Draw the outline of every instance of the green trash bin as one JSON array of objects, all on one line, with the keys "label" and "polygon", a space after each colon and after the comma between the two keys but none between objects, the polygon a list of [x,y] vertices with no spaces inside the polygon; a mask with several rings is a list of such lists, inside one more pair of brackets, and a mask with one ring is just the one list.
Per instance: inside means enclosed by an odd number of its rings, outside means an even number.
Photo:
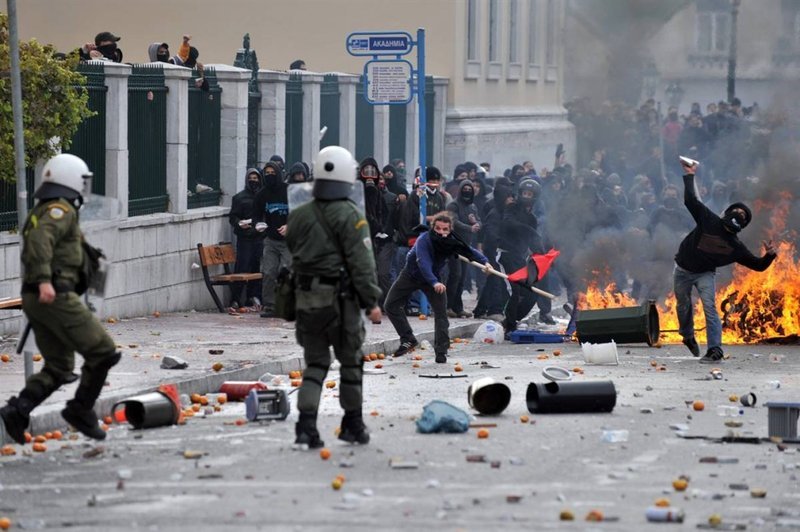
[{"label": "green trash bin", "polygon": [[634,307],[625,307],[590,310],[579,310],[576,322],[576,332],[578,340],[582,343],[607,343],[613,340],[618,344],[645,343],[652,346],[658,343],[660,331],[658,311],[654,301],[652,300],[644,304]]}]

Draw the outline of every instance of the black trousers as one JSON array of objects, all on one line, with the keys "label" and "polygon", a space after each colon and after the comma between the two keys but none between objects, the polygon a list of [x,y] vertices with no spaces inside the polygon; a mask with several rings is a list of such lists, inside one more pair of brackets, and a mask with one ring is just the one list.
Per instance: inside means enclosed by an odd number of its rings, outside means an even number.
[{"label": "black trousers", "polygon": [[[517,323],[527,315],[532,310],[533,306],[538,304],[541,313],[550,313],[552,307],[552,303],[550,299],[536,294],[527,287],[523,286],[518,283],[507,283],[510,285],[511,293],[505,309],[504,329],[508,332],[516,330]],[[503,272],[509,275],[518,270],[526,265],[526,258],[515,256],[504,251],[500,256],[499,262]]]},{"label": "black trousers", "polygon": [[[263,247],[263,242],[261,239],[255,240],[237,238],[236,251],[236,262],[234,268],[234,273],[259,273]],[[231,289],[231,299],[244,305],[250,299],[254,297],[260,298],[262,289],[260,280],[233,283]],[[246,293],[244,298],[242,293],[246,286]]]},{"label": "black trousers", "polygon": [[464,279],[465,269],[469,267],[456,257],[452,257],[448,259],[448,269],[449,271],[447,279],[447,307],[458,314],[464,310],[462,295],[464,284]]},{"label": "black trousers", "polygon": [[415,290],[421,290],[425,293],[433,309],[435,330],[434,349],[436,354],[446,354],[450,344],[449,335],[449,321],[446,314],[447,306],[447,293],[437,294],[431,285],[423,281],[418,281],[413,278],[403,269],[391,287],[385,301],[385,310],[401,341],[416,341],[413,331],[404,312],[404,308],[407,300]]}]

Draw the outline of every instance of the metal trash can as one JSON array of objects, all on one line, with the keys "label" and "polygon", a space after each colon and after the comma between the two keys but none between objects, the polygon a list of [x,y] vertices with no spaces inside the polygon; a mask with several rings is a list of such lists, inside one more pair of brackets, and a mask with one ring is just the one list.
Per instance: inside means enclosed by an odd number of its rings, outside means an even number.
[{"label": "metal trash can", "polygon": [[531,413],[579,413],[612,412],[616,402],[616,392],[613,382],[607,381],[574,382],[569,381],[553,381],[545,383],[530,383],[527,390],[526,398],[528,409]]},{"label": "metal trash can", "polygon": [[658,343],[660,331],[658,311],[654,301],[650,300],[646,303],[636,307],[625,307],[590,310],[579,310],[576,322],[576,331],[579,342],[584,343],[606,343],[614,341],[618,344],[633,343],[647,343],[650,347]]},{"label": "metal trash can", "polygon": [[164,393],[157,391],[132,397],[116,403],[111,410],[115,413],[120,406],[124,407],[126,420],[136,429],[140,429],[171,425],[178,422],[180,415],[180,411],[173,401]]}]

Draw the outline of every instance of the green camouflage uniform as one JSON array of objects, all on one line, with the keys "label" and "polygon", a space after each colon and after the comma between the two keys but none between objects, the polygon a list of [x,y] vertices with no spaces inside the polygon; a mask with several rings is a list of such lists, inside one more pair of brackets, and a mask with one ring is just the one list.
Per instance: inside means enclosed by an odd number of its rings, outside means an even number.
[{"label": "green camouflage uniform", "polygon": [[[115,352],[115,343],[73,290],[83,261],[82,238],[76,209],[64,199],[39,202],[29,214],[23,231],[24,243],[22,254],[24,273],[22,296],[23,309],[32,327],[36,341],[45,361],[42,371],[31,376],[26,383],[26,390],[40,403],[64,383],[73,380],[74,352],[78,351],[85,358],[78,397],[82,390],[87,409],[92,407],[103,386],[109,368],[120,359]],[[50,304],[39,303],[39,283],[51,281],[56,291],[56,299]]]},{"label": "green camouflage uniform", "polygon": [[[286,240],[292,259],[292,268],[296,281],[296,336],[299,344],[303,347],[306,366],[298,400],[298,409],[302,412],[317,412],[321,390],[331,362],[329,347],[333,346],[335,355],[341,364],[340,404],[345,411],[360,411],[362,403],[362,370],[363,364],[361,347],[365,336],[361,309],[371,309],[376,306],[380,293],[367,221],[352,202],[345,200],[324,201],[314,200],[291,211],[288,218]],[[322,214],[338,244],[332,241],[316,215],[314,204],[318,205]],[[340,270],[344,267],[347,273],[349,288],[340,298]]]}]

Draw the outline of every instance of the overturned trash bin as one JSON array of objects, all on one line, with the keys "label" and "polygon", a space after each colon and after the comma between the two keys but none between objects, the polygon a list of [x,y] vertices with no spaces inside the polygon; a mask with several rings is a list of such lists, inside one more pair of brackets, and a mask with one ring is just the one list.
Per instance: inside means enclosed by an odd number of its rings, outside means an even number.
[{"label": "overturned trash bin", "polygon": [[474,381],[468,388],[468,401],[469,405],[483,415],[499,415],[510,404],[511,392],[508,386],[502,383],[495,381],[491,376]]},{"label": "overturned trash bin", "polygon": [[117,412],[124,409],[124,415],[128,422],[136,429],[142,429],[177,424],[181,417],[181,411],[180,404],[167,389],[160,387],[159,391],[139,395],[117,402],[112,409],[112,414],[116,416]]},{"label": "overturned trash bin", "polygon": [[608,381],[575,382],[567,381],[551,382],[544,383],[530,383],[527,390],[526,398],[528,409],[531,413],[579,413],[612,412],[616,402],[616,392],[613,382]]},{"label": "overturned trash bin", "polygon": [[658,343],[660,332],[659,317],[655,302],[651,300],[644,304],[634,307],[626,307],[591,310],[579,310],[576,325],[576,334],[580,343],[596,343],[601,344],[614,341],[618,344],[635,343],[647,343],[650,347]]}]

